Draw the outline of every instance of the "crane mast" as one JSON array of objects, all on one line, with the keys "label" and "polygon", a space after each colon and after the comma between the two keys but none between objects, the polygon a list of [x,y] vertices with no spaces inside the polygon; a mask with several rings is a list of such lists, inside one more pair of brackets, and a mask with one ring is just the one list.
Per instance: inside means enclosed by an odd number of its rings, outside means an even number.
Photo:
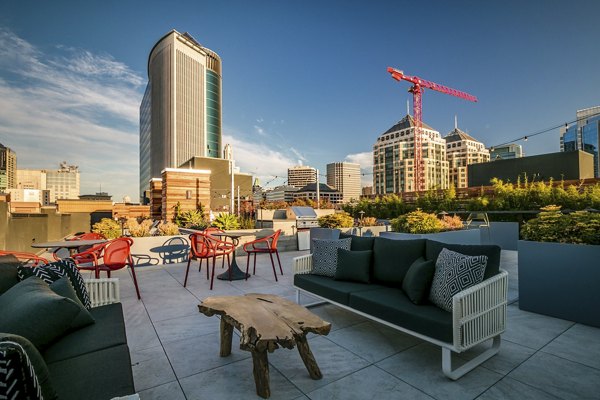
[{"label": "crane mast", "polygon": [[414,191],[422,191],[426,190],[425,183],[425,168],[423,164],[422,143],[423,145],[422,124],[422,93],[424,88],[433,90],[444,93],[470,101],[477,102],[477,98],[467,93],[413,76],[406,75],[401,71],[388,66],[387,71],[391,74],[392,78],[398,81],[404,80],[413,84],[408,90],[413,94],[413,116],[415,125],[414,134],[414,162],[413,169]]}]

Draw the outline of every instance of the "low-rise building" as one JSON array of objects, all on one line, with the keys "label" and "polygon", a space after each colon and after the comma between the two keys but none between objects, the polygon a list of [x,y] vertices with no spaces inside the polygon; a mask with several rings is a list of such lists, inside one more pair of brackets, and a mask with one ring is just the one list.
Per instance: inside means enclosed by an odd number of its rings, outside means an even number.
[{"label": "low-rise building", "polygon": [[305,186],[294,193],[294,198],[300,198],[309,199],[315,201],[318,199],[322,200],[326,200],[334,204],[339,204],[343,202],[343,194],[339,191],[324,183],[319,183],[319,193],[317,193],[317,183],[312,183]]}]

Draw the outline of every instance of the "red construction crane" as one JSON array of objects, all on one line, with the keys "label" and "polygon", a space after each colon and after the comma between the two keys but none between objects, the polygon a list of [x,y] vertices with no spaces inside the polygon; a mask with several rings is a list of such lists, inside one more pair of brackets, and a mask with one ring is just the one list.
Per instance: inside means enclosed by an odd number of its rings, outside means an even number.
[{"label": "red construction crane", "polygon": [[415,126],[414,139],[414,166],[415,191],[425,191],[425,182],[422,151],[422,94],[423,88],[431,89],[470,101],[477,102],[477,98],[465,92],[460,91],[419,78],[420,77],[406,75],[401,71],[388,66],[387,70],[396,81],[406,80],[414,85],[408,90],[413,93],[413,110]]}]

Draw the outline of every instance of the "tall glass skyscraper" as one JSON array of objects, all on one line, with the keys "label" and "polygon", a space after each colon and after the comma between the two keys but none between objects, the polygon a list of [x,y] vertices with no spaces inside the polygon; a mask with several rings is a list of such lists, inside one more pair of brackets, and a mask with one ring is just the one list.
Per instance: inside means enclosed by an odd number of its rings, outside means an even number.
[{"label": "tall glass skyscraper", "polygon": [[151,178],[158,178],[164,168],[176,168],[195,156],[220,158],[222,153],[221,135],[222,131],[221,112],[221,59],[216,53],[202,46],[188,33],[181,34],[173,29],[157,42],[150,52],[148,63],[148,84],[140,108],[140,196],[142,200]]},{"label": "tall glass skyscraper", "polygon": [[594,156],[594,175],[596,178],[600,177],[600,159],[599,155],[600,143],[600,106],[597,106],[577,111],[576,123],[569,126],[565,126],[561,131],[561,151],[568,151],[581,150],[589,153]]}]

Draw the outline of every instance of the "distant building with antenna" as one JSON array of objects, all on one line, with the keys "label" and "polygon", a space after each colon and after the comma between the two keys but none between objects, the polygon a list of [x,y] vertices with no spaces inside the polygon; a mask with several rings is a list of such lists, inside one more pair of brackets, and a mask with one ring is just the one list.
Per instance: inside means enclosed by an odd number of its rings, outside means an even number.
[{"label": "distant building with antenna", "polygon": [[468,187],[468,165],[490,161],[490,151],[484,147],[486,146],[458,128],[457,120],[455,116],[455,127],[448,135],[443,138],[446,140],[446,153],[449,166],[448,168],[449,174],[449,183],[457,188],[463,188]]}]

